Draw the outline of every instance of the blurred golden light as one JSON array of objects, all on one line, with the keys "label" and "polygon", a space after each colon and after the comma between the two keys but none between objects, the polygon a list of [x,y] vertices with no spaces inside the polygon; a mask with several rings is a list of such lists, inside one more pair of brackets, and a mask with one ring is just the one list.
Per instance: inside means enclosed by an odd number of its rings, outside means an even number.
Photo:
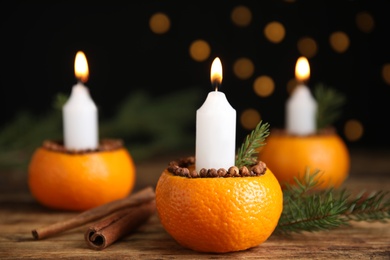
[{"label": "blurred golden light", "polygon": [[362,137],[363,135],[364,129],[362,124],[360,121],[353,119],[351,119],[346,122],[344,126],[344,134],[349,141],[356,141]]},{"label": "blurred golden light", "polygon": [[382,74],[383,80],[384,80],[386,84],[390,85],[390,63],[386,63],[388,64],[384,64],[382,68]]},{"label": "blurred golden light", "polygon": [[283,25],[280,22],[274,21],[267,24],[264,30],[264,34],[265,36],[270,42],[275,43],[279,43],[284,39],[285,35],[285,29]]},{"label": "blurred golden light", "polygon": [[275,86],[273,79],[271,77],[263,75],[256,78],[253,85],[254,92],[259,96],[262,97],[267,97],[271,95],[273,93]]},{"label": "blurred golden light", "polygon": [[205,41],[200,39],[199,39],[192,42],[189,49],[189,53],[192,59],[193,59],[196,61],[201,62],[206,60],[209,58],[211,51],[210,45]]},{"label": "blurred golden light", "polygon": [[149,26],[152,32],[156,33],[157,34],[163,34],[167,32],[170,28],[170,21],[169,17],[166,14],[159,12],[152,15],[149,21]]},{"label": "blurred golden light", "polygon": [[233,10],[231,14],[231,19],[234,24],[241,27],[244,27],[249,25],[252,19],[252,14],[249,8],[245,6],[241,5],[233,8]]},{"label": "blurred golden light", "polygon": [[340,53],[344,52],[349,48],[350,42],[349,38],[347,34],[341,31],[337,31],[337,32],[332,33],[329,39],[331,47],[337,52]]},{"label": "blurred golden light", "polygon": [[246,109],[241,113],[240,120],[242,127],[248,130],[253,130],[260,121],[261,119],[260,113],[257,110],[253,109]]},{"label": "blurred golden light", "polygon": [[367,12],[363,11],[356,14],[356,16],[355,21],[358,29],[365,33],[369,33],[373,30],[375,26],[375,22],[371,14]]},{"label": "blurred golden light", "polygon": [[316,41],[312,38],[308,37],[304,37],[304,38],[299,39],[297,44],[298,50],[300,53],[300,54],[309,58],[311,58],[315,56],[317,54],[318,50],[318,46]]},{"label": "blurred golden light", "polygon": [[240,79],[244,79],[243,80],[250,78],[253,75],[254,71],[254,65],[252,61],[248,58],[239,58],[234,62],[233,69],[234,74]]}]

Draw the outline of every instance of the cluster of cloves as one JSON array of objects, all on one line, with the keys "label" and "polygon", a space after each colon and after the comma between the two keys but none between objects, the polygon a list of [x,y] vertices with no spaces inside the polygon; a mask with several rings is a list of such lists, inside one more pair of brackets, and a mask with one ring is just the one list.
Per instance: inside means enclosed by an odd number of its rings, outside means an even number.
[{"label": "cluster of cloves", "polygon": [[173,174],[179,176],[191,178],[204,178],[227,177],[243,177],[260,176],[265,173],[267,168],[265,162],[259,161],[255,164],[249,167],[243,166],[239,168],[236,166],[232,166],[227,170],[223,168],[217,169],[213,168],[209,169],[202,168],[198,173],[196,170],[189,170],[189,166],[194,165],[195,163],[195,157],[191,156],[191,157],[184,158],[177,161],[171,161],[168,166],[167,170]]}]

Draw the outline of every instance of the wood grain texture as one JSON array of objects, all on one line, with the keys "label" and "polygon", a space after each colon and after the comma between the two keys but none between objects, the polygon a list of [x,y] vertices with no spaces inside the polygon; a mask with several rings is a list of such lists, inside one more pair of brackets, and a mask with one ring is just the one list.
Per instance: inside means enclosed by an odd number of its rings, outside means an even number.
[{"label": "wood grain texture", "polygon": [[[79,213],[52,210],[45,208],[36,202],[25,188],[24,178],[20,177],[22,182],[13,182],[14,189],[0,190],[0,259],[56,259],[60,258],[65,259],[385,259],[390,260],[390,222],[384,223],[353,222],[351,227],[340,228],[330,231],[310,233],[295,234],[290,237],[273,235],[263,244],[245,251],[223,254],[210,254],[200,253],[181,247],[166,232],[161,225],[156,214],[151,219],[134,233],[128,235],[101,251],[96,251],[89,248],[84,240],[84,233],[89,225],[82,226],[49,238],[41,240],[35,240],[31,233],[32,229],[70,218]],[[357,163],[352,166],[351,175],[343,186],[353,192],[390,189],[390,157],[382,154],[387,160],[378,161],[378,155],[371,159],[369,151],[351,159]],[[169,161],[177,158],[166,158],[152,163],[142,163],[137,166],[137,190],[151,184],[154,188],[161,173],[167,165]]]}]

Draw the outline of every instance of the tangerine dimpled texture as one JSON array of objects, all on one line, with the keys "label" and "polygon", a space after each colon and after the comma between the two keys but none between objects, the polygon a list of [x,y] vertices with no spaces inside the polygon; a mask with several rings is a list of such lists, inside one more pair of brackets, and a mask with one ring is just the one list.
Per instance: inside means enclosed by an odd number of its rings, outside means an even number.
[{"label": "tangerine dimpled texture", "polygon": [[80,211],[89,209],[117,199],[125,198],[132,191],[135,180],[135,167],[131,156],[126,149],[123,148],[111,151],[103,151],[81,154],[70,154],[52,151],[42,148],[38,148],[33,155],[29,165],[29,174],[28,183],[30,191],[37,201],[47,207],[55,209]]},{"label": "tangerine dimpled texture", "polygon": [[201,178],[187,178],[173,175],[165,170],[159,178],[156,188],[156,207],[161,222],[166,231],[182,246],[200,252],[206,252],[223,253],[244,250],[258,245],[267,240],[277,226],[283,207],[283,195],[279,184],[270,169],[262,176],[255,177]]}]

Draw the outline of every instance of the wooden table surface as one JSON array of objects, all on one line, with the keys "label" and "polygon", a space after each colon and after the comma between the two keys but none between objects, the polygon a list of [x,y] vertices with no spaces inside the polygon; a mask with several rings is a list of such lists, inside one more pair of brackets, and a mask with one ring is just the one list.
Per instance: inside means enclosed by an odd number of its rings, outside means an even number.
[{"label": "wooden table surface", "polygon": [[[63,258],[68,259],[196,259],[341,259],[390,259],[390,222],[382,223],[354,222],[351,227],[340,228],[330,231],[296,234],[290,237],[273,235],[263,244],[245,251],[223,254],[208,254],[200,253],[181,247],[165,232],[156,215],[134,233],[130,234],[101,251],[96,251],[89,248],[84,240],[84,234],[86,226],[79,227],[53,237],[42,240],[34,240],[30,230],[72,217],[78,213],[54,211],[46,208],[35,202],[28,190],[26,180],[27,173],[0,173],[0,259],[20,259],[24,258],[41,259]],[[351,191],[359,191],[390,190],[390,150],[385,151],[351,150],[351,170],[350,175],[344,186]],[[137,163],[137,181],[135,191],[150,185],[154,188],[161,173],[170,161],[178,158],[156,158],[153,163],[147,162]]]}]

